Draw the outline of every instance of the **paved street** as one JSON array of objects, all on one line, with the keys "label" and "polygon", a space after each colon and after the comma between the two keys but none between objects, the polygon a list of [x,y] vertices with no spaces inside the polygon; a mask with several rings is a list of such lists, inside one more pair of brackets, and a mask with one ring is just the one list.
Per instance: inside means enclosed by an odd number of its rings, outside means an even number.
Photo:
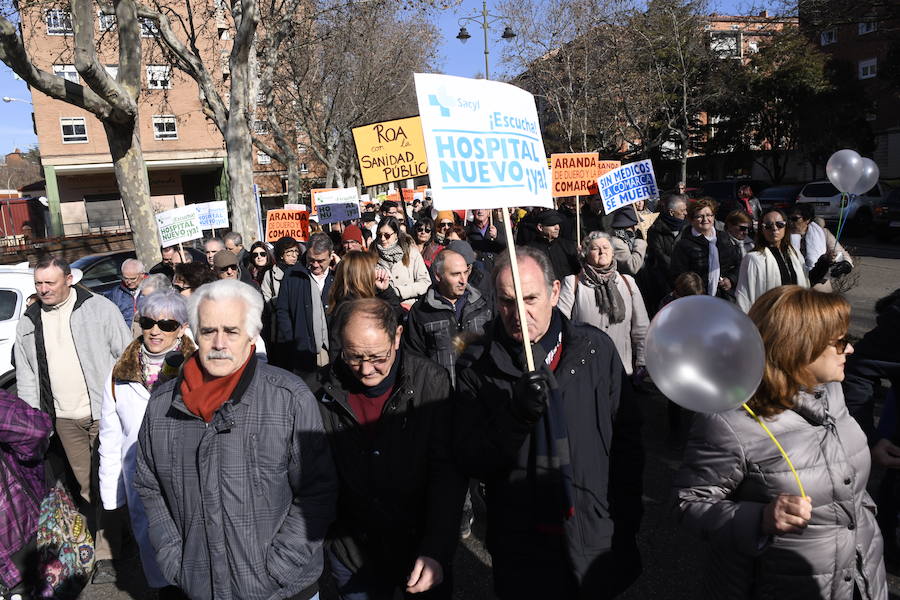
[{"label": "paved street", "polygon": [[[671,511],[670,481],[680,461],[680,452],[666,445],[665,400],[655,395],[644,395],[642,399],[645,421],[644,436],[647,452],[644,501],[646,512],[639,539],[644,561],[644,575],[622,598],[626,600],[650,599],[685,600],[699,597],[697,590],[703,571],[706,546],[677,529]],[[874,325],[874,302],[900,285],[900,240],[890,244],[877,243],[874,239],[846,239],[846,246],[855,258],[857,282],[846,294],[853,306],[852,335],[860,336]],[[456,598],[468,600],[487,600],[493,597],[491,587],[490,559],[483,547],[483,521],[476,521],[473,536],[461,544],[456,559],[455,575]],[[133,563],[124,567],[118,585],[89,585],[79,598],[93,600],[115,600],[150,598],[137,565]],[[900,598],[900,581],[891,576],[892,598]],[[334,597],[323,589],[323,600]]]}]

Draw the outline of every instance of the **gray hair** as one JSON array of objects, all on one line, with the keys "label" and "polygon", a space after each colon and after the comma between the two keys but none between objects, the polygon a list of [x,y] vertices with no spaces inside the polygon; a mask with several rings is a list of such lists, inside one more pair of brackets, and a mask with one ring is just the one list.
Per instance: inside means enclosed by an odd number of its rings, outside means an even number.
[{"label": "gray hair", "polygon": [[664,203],[664,208],[666,211],[673,210],[675,206],[679,203],[683,203],[687,205],[688,200],[687,196],[679,194],[670,194],[665,198]]},{"label": "gray hair", "polygon": [[[522,259],[529,258],[535,261],[539,266],[549,293],[552,293],[553,284],[557,279],[552,265],[547,254],[539,249],[529,246],[516,246],[516,255],[517,263],[521,263]],[[495,288],[500,274],[504,271],[510,268],[509,252],[504,252],[497,258],[492,276],[492,281]]]},{"label": "gray hair", "polygon": [[121,266],[121,273],[124,275],[125,270],[129,268],[133,268],[139,273],[146,273],[146,268],[144,263],[137,259],[129,258],[124,261]]},{"label": "gray hair", "polygon": [[242,237],[240,233],[233,231],[226,233],[223,237],[223,241],[231,241],[234,245],[239,246],[243,245]]},{"label": "gray hair", "polygon": [[165,318],[171,318],[182,324],[186,324],[188,320],[187,306],[185,298],[181,295],[171,290],[152,292],[143,299],[140,310],[141,315],[155,320],[159,320]]},{"label": "gray hair", "polygon": [[167,276],[161,273],[158,273],[149,275],[143,280],[139,286],[139,291],[142,296],[147,296],[155,292],[172,290],[173,289],[171,281]]},{"label": "gray hair", "polygon": [[328,234],[323,232],[313,234],[309,237],[307,251],[316,254],[321,254],[327,252],[330,254],[334,250],[334,246],[333,242]]},{"label": "gray hair", "polygon": [[443,269],[446,258],[452,253],[461,257],[463,255],[450,249],[441,250],[434,259],[431,267],[432,273],[436,274],[443,275]]},{"label": "gray hair", "polygon": [[251,340],[255,340],[261,332],[262,324],[263,299],[261,294],[251,286],[238,280],[223,279],[202,286],[195,290],[188,300],[187,306],[189,323],[195,339],[199,339],[199,308],[201,303],[205,301],[239,300],[243,302],[246,308],[244,320],[244,328]]},{"label": "gray hair", "polygon": [[224,247],[224,241],[220,238],[216,237],[212,237],[205,240],[204,239],[203,246],[205,251],[207,245],[211,242],[215,242],[219,244],[223,249]]},{"label": "gray hair", "polygon": [[598,239],[605,239],[609,241],[612,246],[612,238],[608,233],[601,231],[592,231],[585,236],[582,240],[581,246],[579,249],[579,258],[583,261],[585,257],[590,251],[592,242]]}]

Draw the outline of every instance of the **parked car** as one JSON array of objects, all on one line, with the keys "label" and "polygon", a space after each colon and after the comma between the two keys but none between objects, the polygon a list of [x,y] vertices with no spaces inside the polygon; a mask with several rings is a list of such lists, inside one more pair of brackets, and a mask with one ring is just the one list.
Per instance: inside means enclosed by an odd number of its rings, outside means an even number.
[{"label": "parked car", "polygon": [[885,198],[881,206],[875,207],[873,227],[876,235],[881,241],[889,241],[891,237],[900,233],[900,188],[895,188],[890,191]]},{"label": "parked car", "polygon": [[701,186],[702,192],[701,196],[710,196],[718,202],[719,206],[717,213],[717,217],[722,220],[732,211],[741,207],[738,202],[738,190],[745,185],[749,185],[753,191],[755,196],[758,197],[761,190],[765,188],[767,184],[763,181],[747,179],[732,179],[728,180],[712,181],[703,182]]},{"label": "parked car", "polygon": [[794,184],[792,185],[778,185],[769,187],[762,190],[758,196],[763,211],[774,209],[778,209],[788,213],[796,202],[800,192],[804,186],[801,184]]},{"label": "parked car", "polygon": [[[884,198],[891,189],[884,183],[880,182],[865,194],[859,195],[850,195],[844,211],[843,219],[847,222],[846,228],[849,235],[862,235],[867,233],[871,230],[874,219],[876,208],[882,206]],[[798,204],[809,203],[814,205],[816,217],[821,217],[828,225],[836,225],[841,219],[841,194],[830,181],[823,180],[809,183],[804,186],[797,200]]]},{"label": "parked car", "polygon": [[27,298],[35,292],[33,270],[24,263],[20,265],[0,265],[0,388],[7,390],[14,393],[16,389],[15,370],[12,363],[12,353],[18,320],[25,311]]},{"label": "parked car", "polygon": [[[82,284],[93,292],[101,294],[119,284],[121,275],[121,265],[125,260],[136,257],[135,251],[130,250],[94,254],[82,257],[71,263],[71,267],[81,269],[83,273]],[[193,262],[206,262],[206,256],[201,250],[185,247],[185,253],[190,255]],[[145,265],[149,269],[154,265]]]}]

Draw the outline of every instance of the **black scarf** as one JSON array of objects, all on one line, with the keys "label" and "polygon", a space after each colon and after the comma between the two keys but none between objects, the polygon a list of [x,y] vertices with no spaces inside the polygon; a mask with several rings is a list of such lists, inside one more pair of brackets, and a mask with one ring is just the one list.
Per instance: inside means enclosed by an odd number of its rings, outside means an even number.
[{"label": "black scarf", "polygon": [[685,219],[678,219],[672,216],[667,213],[660,213],[659,219],[674,233],[678,233],[683,230],[687,223]]},{"label": "black scarf", "polygon": [[351,393],[360,393],[369,398],[375,398],[382,395],[390,390],[394,388],[398,376],[401,359],[400,350],[394,350],[395,356],[394,362],[388,375],[379,384],[370,387],[362,385],[342,359],[340,360],[339,365],[340,372],[339,377],[342,382],[346,382],[346,390]]},{"label": "black scarf", "polygon": [[774,257],[780,273],[781,285],[797,285],[797,276],[789,257],[784,254],[777,246],[769,246],[770,251]]}]

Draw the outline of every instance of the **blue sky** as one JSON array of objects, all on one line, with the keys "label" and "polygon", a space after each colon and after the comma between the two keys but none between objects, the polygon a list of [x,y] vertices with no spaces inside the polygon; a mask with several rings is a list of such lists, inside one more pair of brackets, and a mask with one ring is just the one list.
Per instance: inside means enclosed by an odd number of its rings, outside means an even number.
[{"label": "blue sky", "polygon": [[[447,74],[472,77],[484,71],[483,40],[479,25],[469,24],[469,30],[472,37],[465,45],[455,39],[459,29],[458,19],[462,16],[471,16],[481,11],[481,0],[464,0],[459,6],[441,12],[436,20],[443,42],[440,51],[443,59],[442,70]],[[0,102],[0,155],[10,152],[16,147],[24,150],[38,143],[33,132],[31,114],[32,108],[30,103],[13,101],[9,103]],[[15,78],[11,70],[4,64],[0,62],[0,95],[31,101],[31,95],[25,83]],[[711,10],[726,14],[745,14],[752,11],[747,0],[720,0],[712,3]],[[496,23],[490,35],[490,46],[491,74],[499,73],[500,35],[503,27],[503,23]],[[496,2],[488,0],[488,11],[497,12],[492,8]]]}]

